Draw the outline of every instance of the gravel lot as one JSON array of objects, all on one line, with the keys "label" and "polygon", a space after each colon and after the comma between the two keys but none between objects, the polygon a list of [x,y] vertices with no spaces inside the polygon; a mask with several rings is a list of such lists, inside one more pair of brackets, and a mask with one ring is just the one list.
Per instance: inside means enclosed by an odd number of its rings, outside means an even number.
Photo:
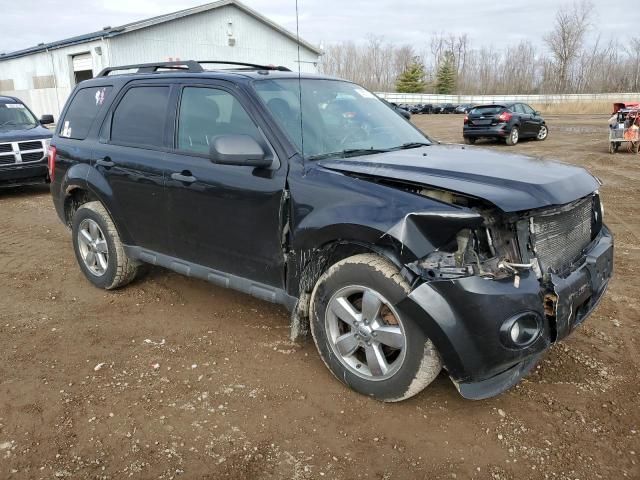
[{"label": "gravel lot", "polygon": [[[444,479],[601,479],[640,478],[640,329],[640,268],[640,156],[607,153],[606,116],[550,116],[550,138],[545,142],[527,141],[513,148],[486,142],[481,147],[553,157],[586,167],[602,179],[606,220],[616,236],[616,272],[608,294],[593,316],[562,344],[555,345],[535,372],[514,389],[495,399],[477,402],[463,400],[445,375],[418,396],[399,404],[382,404],[355,394],[334,379],[319,358],[312,343],[295,344],[288,341],[288,315],[283,308],[156,268],[128,288],[110,294],[91,287],[76,265],[68,231],[57,221],[47,188],[22,188],[0,191],[0,478],[83,478],[108,479],[131,478]],[[414,116],[415,123],[441,141],[461,141],[462,115]]]}]

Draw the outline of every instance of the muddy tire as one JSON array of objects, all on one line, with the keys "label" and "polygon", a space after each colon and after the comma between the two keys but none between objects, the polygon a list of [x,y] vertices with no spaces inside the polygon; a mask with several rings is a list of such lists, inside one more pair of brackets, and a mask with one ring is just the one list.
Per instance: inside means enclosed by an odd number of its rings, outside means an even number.
[{"label": "muddy tire", "polygon": [[609,148],[608,150],[610,154],[614,154],[615,153],[617,149],[616,150],[615,142],[610,142],[609,144]]},{"label": "muddy tire", "polygon": [[389,402],[404,400],[420,392],[437,377],[442,368],[442,360],[433,344],[413,319],[399,313],[395,306],[407,296],[410,290],[409,286],[399,273],[398,269],[387,260],[375,254],[360,254],[343,260],[330,267],[318,281],[312,293],[310,314],[312,335],[322,359],[335,377],[359,393]]},{"label": "muddy tire", "polygon": [[507,145],[512,146],[516,145],[518,143],[519,139],[519,131],[518,127],[513,127],[508,135],[505,140]]},{"label": "muddy tire", "polygon": [[101,203],[97,201],[82,204],[73,215],[72,224],[72,235],[74,251],[79,265],[88,280],[97,287],[108,290],[119,288],[129,283],[135,278],[139,268],[139,263],[129,258],[126,254],[118,232],[109,214]]},{"label": "muddy tire", "polygon": [[474,145],[476,142],[476,138],[472,137],[464,137],[464,143],[468,145]]},{"label": "muddy tire", "polygon": [[640,142],[635,142],[631,145],[633,145],[632,149],[633,153],[638,154],[640,151]]}]

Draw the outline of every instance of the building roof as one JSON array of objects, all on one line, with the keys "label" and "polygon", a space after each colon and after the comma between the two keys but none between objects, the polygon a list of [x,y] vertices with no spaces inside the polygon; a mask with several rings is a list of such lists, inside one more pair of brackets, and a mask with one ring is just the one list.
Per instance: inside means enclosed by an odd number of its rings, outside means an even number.
[{"label": "building roof", "polygon": [[214,2],[167,14],[138,21],[116,27],[107,27],[103,30],[44,44],[40,44],[34,47],[8,53],[0,54],[0,61],[30,55],[36,53],[82,43],[102,38],[108,38],[157,25],[189,16],[205,12],[226,6],[232,5],[306,48],[319,55],[322,53],[319,48],[299,38],[294,34],[237,0],[220,0]]}]

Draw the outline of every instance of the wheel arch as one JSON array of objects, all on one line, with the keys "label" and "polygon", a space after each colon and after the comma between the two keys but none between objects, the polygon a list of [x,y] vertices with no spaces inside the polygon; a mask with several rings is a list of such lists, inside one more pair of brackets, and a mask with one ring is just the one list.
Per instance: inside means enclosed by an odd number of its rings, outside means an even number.
[{"label": "wheel arch", "polygon": [[77,164],[68,170],[62,182],[61,189],[64,193],[62,205],[62,210],[63,220],[66,225],[70,226],[75,212],[81,205],[90,201],[99,201],[106,210],[112,219],[121,238],[125,244],[131,243],[131,238],[127,229],[119,220],[118,214],[119,210],[111,188],[109,184],[103,176],[93,168],[86,164]]}]

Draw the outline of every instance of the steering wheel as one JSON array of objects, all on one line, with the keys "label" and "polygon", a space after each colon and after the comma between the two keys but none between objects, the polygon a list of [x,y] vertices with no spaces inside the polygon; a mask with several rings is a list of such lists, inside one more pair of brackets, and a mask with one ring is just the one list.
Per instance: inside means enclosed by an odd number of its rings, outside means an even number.
[{"label": "steering wheel", "polygon": [[369,139],[379,137],[385,135],[389,133],[393,133],[394,129],[390,127],[377,127],[369,129],[361,127],[355,129],[349,130],[344,136],[340,142],[341,149],[350,141],[365,141]]}]

